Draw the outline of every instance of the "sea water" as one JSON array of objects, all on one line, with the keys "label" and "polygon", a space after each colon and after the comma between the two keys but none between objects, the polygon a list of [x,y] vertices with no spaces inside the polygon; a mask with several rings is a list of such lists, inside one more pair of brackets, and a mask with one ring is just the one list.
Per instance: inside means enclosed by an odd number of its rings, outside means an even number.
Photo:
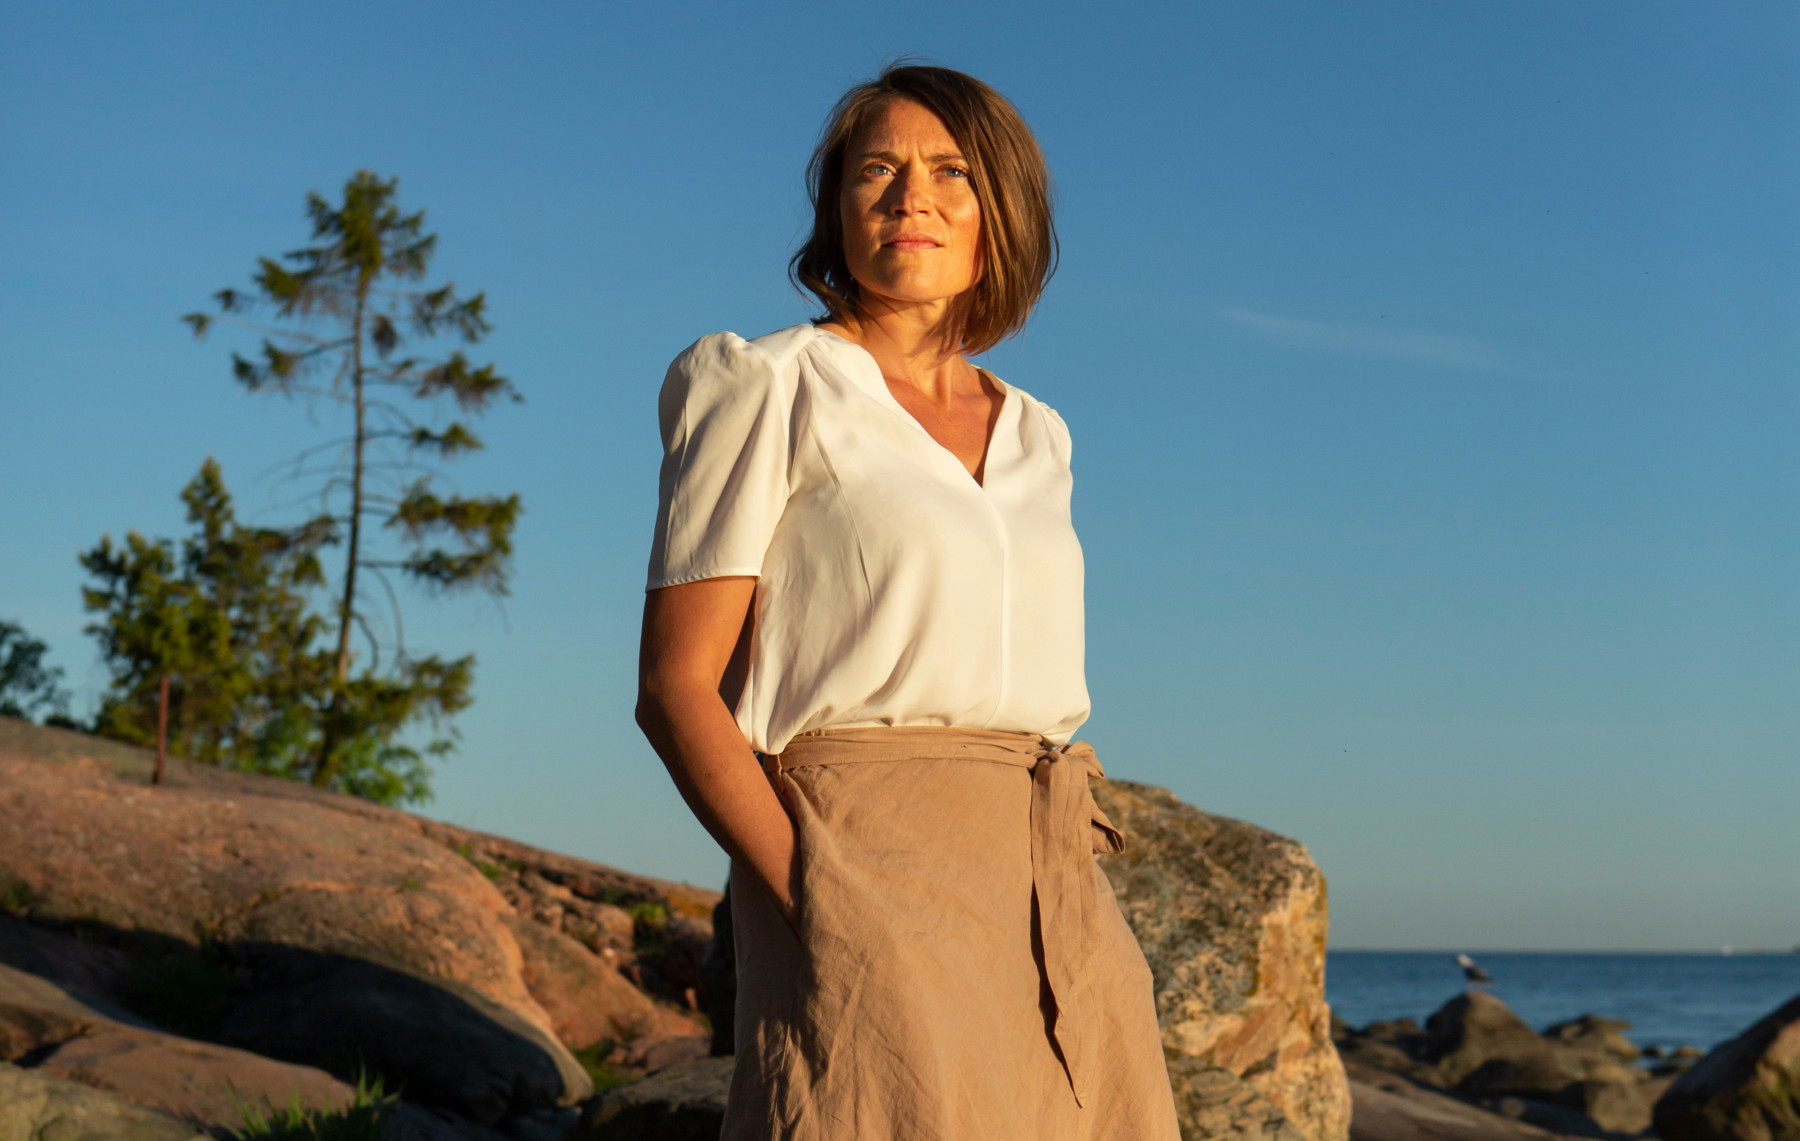
[{"label": "sea water", "polygon": [[[1633,1023],[1626,1035],[1641,1047],[1693,1045],[1707,1049],[1733,1036],[1800,993],[1800,954],[1525,953],[1471,951],[1470,955],[1492,975],[1493,983],[1482,986],[1537,1029],[1588,1013]],[[1376,1020],[1411,1017],[1422,1023],[1431,1012],[1470,986],[1450,953],[1344,951],[1328,953],[1326,993],[1334,1012],[1354,1027]]]}]

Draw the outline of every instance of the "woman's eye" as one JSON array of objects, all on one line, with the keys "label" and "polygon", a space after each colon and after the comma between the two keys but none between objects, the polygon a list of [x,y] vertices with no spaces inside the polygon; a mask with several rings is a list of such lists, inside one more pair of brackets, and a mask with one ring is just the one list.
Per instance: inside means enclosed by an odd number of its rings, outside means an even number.
[{"label": "woman's eye", "polygon": [[953,167],[947,167],[945,173],[960,178],[968,178],[970,173],[968,169],[963,167]]},{"label": "woman's eye", "polygon": [[864,169],[864,175],[872,177],[892,173],[892,169],[887,164],[881,163],[871,164]]}]

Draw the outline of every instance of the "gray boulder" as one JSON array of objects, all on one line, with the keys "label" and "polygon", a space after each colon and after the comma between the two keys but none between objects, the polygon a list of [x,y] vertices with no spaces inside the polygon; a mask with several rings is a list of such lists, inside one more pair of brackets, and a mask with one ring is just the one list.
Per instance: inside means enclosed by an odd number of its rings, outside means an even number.
[{"label": "gray boulder", "polygon": [[1545,1029],[1543,1036],[1578,1050],[1584,1050],[1606,1055],[1624,1062],[1635,1062],[1643,1052],[1623,1034],[1632,1026],[1628,1021],[1604,1018],[1591,1013],[1556,1024]]},{"label": "gray boulder", "polygon": [[639,1082],[614,1088],[588,1102],[571,1141],[716,1141],[721,1129],[735,1060],[728,1057],[709,1057],[675,1064]]},{"label": "gray boulder", "polygon": [[1589,1015],[1552,1026],[1539,1035],[1490,993],[1474,991],[1454,998],[1432,1015],[1422,1030],[1408,1019],[1337,1031],[1337,1045],[1348,1068],[1374,1069],[1404,1079],[1413,1086],[1444,1088],[1495,1113],[1564,1135],[1593,1136],[1640,1133],[1649,1126],[1651,1107],[1661,1087],[1658,1080],[1632,1063],[1638,1051],[1622,1033],[1630,1024]]},{"label": "gray boulder", "polygon": [[[1175,1090],[1188,1136],[1207,1136],[1200,1121],[1209,1096],[1237,1097],[1209,1071],[1220,1070],[1240,1078],[1285,1116],[1305,1141],[1345,1141],[1350,1123],[1350,1097],[1342,1065],[1332,1042],[1328,1007],[1324,1000],[1324,952],[1328,922],[1325,879],[1302,844],[1250,824],[1201,812],[1163,789],[1126,781],[1093,781],[1094,800],[1126,837],[1125,852],[1098,860],[1150,964],[1165,1054],[1187,1080],[1203,1083],[1191,1091]],[[1219,1113],[1237,1112],[1223,1102]]]},{"label": "gray boulder", "polygon": [[1555,1094],[1573,1083],[1571,1077],[1556,1057],[1546,1052],[1518,1056],[1490,1058],[1460,1080],[1454,1087],[1459,1094],[1479,1098]]},{"label": "gray boulder", "polygon": [[1484,1102],[1485,1108],[1504,1117],[1510,1118],[1561,1136],[1605,1139],[1613,1136],[1585,1113],[1559,1104],[1523,1097],[1507,1097]]},{"label": "gray boulder", "polygon": [[1636,1134],[1651,1127],[1654,1098],[1648,1075],[1642,1071],[1626,1070],[1613,1076],[1588,1078],[1566,1085],[1554,1099],[1556,1104],[1580,1112],[1592,1120],[1602,1129],[1612,1133]]},{"label": "gray boulder", "polygon": [[1358,1064],[1402,1076],[1421,1086],[1443,1088],[1448,1084],[1436,1067],[1420,1059],[1425,1052],[1426,1037],[1421,1027],[1411,1017],[1393,1020],[1374,1022],[1359,1030],[1340,1025],[1334,1026],[1334,1041],[1341,1057],[1347,1067]]},{"label": "gray boulder", "polygon": [[1555,1084],[1507,1085],[1503,1091],[1557,1089],[1580,1076],[1562,1063],[1554,1047],[1494,996],[1481,991],[1469,991],[1446,1003],[1428,1018],[1420,1051],[1422,1059],[1434,1065],[1447,1083],[1460,1084],[1489,1062],[1504,1062],[1513,1076],[1528,1072]]},{"label": "gray boulder", "polygon": [[1422,1088],[1399,1076],[1354,1062],[1347,1063],[1353,1107],[1350,1141],[1549,1141],[1558,1133],[1476,1107],[1446,1095]]},{"label": "gray boulder", "polygon": [[1566,1133],[1637,1133],[1650,1126],[1649,1076],[1624,1058],[1625,1051],[1636,1052],[1621,1032],[1628,1024],[1589,1016],[1557,1025],[1541,1036],[1493,995],[1473,990],[1448,1002],[1428,1019],[1423,1040],[1414,1048],[1460,1095],[1492,1105],[1509,1099],[1525,1107],[1524,1117]]},{"label": "gray boulder", "polygon": [[1654,1128],[1664,1141],[1800,1141],[1800,996],[1795,997],[1735,1038],[1716,1047],[1676,1078],[1654,1107]]}]

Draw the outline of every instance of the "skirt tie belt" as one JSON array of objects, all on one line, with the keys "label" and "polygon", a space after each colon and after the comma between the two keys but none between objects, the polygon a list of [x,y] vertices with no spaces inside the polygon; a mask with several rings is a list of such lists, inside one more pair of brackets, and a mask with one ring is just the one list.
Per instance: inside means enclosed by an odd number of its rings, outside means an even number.
[{"label": "skirt tie belt", "polygon": [[899,726],[816,730],[795,736],[781,754],[762,756],[763,768],[772,778],[785,771],[817,765],[923,759],[966,759],[1030,769],[1032,784],[1030,833],[1035,926],[1043,952],[1043,970],[1054,1004],[1052,1035],[1078,1105],[1091,1105],[1098,1047],[1095,1012],[1085,1010],[1084,976],[1109,939],[1092,855],[1124,851],[1123,837],[1094,802],[1087,780],[1106,776],[1092,747],[1083,741],[1059,746],[1038,735],[935,726]]}]

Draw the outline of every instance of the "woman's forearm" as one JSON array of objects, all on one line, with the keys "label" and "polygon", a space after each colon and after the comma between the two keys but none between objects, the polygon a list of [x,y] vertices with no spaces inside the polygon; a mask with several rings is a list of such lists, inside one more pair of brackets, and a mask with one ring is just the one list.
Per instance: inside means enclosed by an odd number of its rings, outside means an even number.
[{"label": "woman's forearm", "polygon": [[785,910],[791,911],[795,842],[792,822],[715,687],[678,683],[646,686],[638,705],[638,721],[695,816],[732,858],[745,864],[769,889]]},{"label": "woman's forearm", "polygon": [[784,909],[793,910],[794,826],[740,730],[720,688],[737,650],[747,651],[755,578],[739,576],[704,580],[650,591],[646,597],[636,719],[696,817],[727,853],[761,880]]}]

